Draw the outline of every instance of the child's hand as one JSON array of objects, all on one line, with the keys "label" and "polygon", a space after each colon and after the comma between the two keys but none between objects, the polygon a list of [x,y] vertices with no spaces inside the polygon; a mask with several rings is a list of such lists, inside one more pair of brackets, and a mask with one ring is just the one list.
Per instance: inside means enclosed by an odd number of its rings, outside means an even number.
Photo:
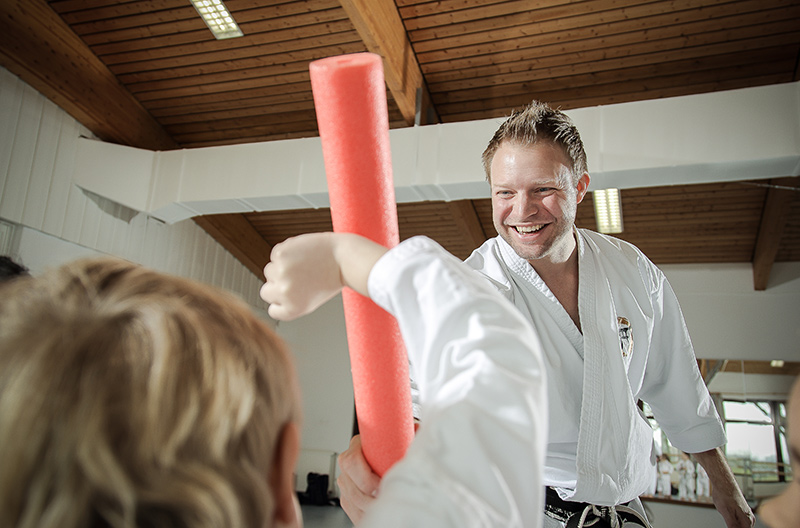
[{"label": "child's hand", "polygon": [[261,297],[270,304],[268,312],[271,317],[280,320],[291,320],[312,312],[337,294],[345,285],[367,296],[367,279],[374,263],[386,252],[386,248],[358,235],[351,234],[313,233],[291,238],[273,248],[270,262],[263,268],[266,281],[260,291]]}]

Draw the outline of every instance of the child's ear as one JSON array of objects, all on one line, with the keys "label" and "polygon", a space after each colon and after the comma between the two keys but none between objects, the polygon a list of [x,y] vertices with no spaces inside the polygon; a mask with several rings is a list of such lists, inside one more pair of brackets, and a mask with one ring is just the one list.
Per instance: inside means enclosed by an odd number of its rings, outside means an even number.
[{"label": "child's ear", "polygon": [[283,427],[278,440],[269,477],[269,483],[273,496],[275,506],[274,513],[274,526],[302,527],[302,519],[294,487],[294,473],[299,452],[300,440],[298,425],[290,422]]}]

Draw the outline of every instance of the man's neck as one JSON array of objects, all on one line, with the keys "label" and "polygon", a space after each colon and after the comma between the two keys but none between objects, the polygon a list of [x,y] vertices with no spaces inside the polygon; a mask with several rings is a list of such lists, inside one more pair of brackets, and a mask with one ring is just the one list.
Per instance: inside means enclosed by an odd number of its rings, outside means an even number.
[{"label": "man's neck", "polygon": [[555,260],[549,258],[537,259],[528,261],[567,312],[579,330],[581,329],[578,305],[578,296],[579,274],[577,244],[565,260]]}]

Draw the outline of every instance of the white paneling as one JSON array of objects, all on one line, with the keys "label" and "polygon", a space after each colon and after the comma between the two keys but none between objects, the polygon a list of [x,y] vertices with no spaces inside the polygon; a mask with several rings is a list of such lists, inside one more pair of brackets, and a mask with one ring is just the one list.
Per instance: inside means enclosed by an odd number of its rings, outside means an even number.
[{"label": "white paneling", "polygon": [[94,257],[102,254],[95,250],[72,243],[24,226],[19,228],[18,252],[20,260],[32,273],[37,274],[42,272],[49,268],[56,267],[70,261],[81,258]]},{"label": "white paneling", "polygon": [[80,234],[77,242],[81,245],[92,248],[97,247],[98,238],[100,229],[100,223],[106,220],[105,215],[101,211],[95,199],[87,197],[85,202],[85,206],[83,212],[83,217],[80,221]]},{"label": "white paneling", "polygon": [[114,229],[111,235],[112,241],[109,251],[112,254],[121,256],[126,253],[128,245],[129,234],[131,231],[131,225],[129,221],[120,220],[114,223]]},{"label": "white paneling", "polygon": [[44,99],[41,95],[27,85],[23,91],[19,119],[2,196],[0,200],[0,216],[14,222],[21,223],[35,151],[36,141],[41,121]]},{"label": "white paneling", "polygon": [[235,291],[233,287],[232,274],[233,273],[231,264],[231,260],[225,259],[223,267],[221,271],[221,281],[220,286],[224,289],[230,291]]},{"label": "white paneling", "polygon": [[60,116],[63,112],[53,103],[48,100],[44,100],[40,123],[35,148],[34,156],[29,178],[27,191],[23,209],[22,224],[38,229],[42,229],[52,180],[60,133]]},{"label": "white paneling", "polygon": [[216,244],[204,243],[204,250],[201,258],[199,261],[201,264],[199,276],[197,277],[201,282],[211,283],[213,280],[213,266],[207,264],[213,261],[214,255],[216,248]]},{"label": "white paneling", "polygon": [[[166,271],[168,267],[168,260],[167,256],[171,249],[170,247],[169,232],[166,225],[155,219],[149,218],[147,226],[148,239],[148,244],[153,244],[151,255],[151,261],[149,265],[159,270]],[[151,234],[156,235],[151,238]]]},{"label": "white paneling", "polygon": [[24,85],[19,79],[3,68],[0,68],[0,123],[3,123],[0,127],[0,197],[5,193],[5,186],[16,134]]},{"label": "white paneling", "polygon": [[213,269],[212,276],[221,278],[224,270],[223,262],[227,253],[227,251],[217,244],[217,251],[215,251],[213,262]]},{"label": "white paneling", "polygon": [[74,185],[70,185],[68,189],[66,200],[65,213],[60,236],[64,239],[70,241],[77,243],[80,238],[82,225],[84,218],[84,212],[88,202],[89,201],[81,190]]},{"label": "white paneling", "polygon": [[167,272],[203,280],[211,284],[239,287],[231,289],[241,296],[255,302],[253,291],[255,278],[222,247],[194,223],[189,221],[169,226],[141,214],[131,217],[132,212],[119,204],[98,196],[90,198],[72,183],[79,137],[93,137],[88,130],[48,100],[6,70],[0,68],[0,188],[0,217],[22,225],[59,240],[64,244],[48,245],[46,237],[31,236],[25,239],[27,254],[58,252],[51,257],[57,262],[60,257],[69,258],[74,253],[63,248],[74,248],[80,255],[87,251],[113,254]]},{"label": "white paneling", "polygon": [[192,241],[192,246],[189,254],[189,258],[191,263],[188,276],[195,279],[199,277],[201,268],[200,263],[201,257],[203,259],[204,249],[201,245],[202,238],[198,229],[198,231],[193,232]]},{"label": "white paneling", "polygon": [[14,224],[0,220],[0,255],[10,256],[12,253],[12,244],[16,226]]},{"label": "white paneling", "polygon": [[50,190],[46,203],[45,216],[42,227],[43,231],[58,236],[63,236],[70,194],[72,186],[71,179],[80,126],[66,113],[60,112],[59,141],[57,146]]},{"label": "white paneling", "polygon": [[125,223],[119,218],[124,214],[122,206],[106,200],[102,205],[97,204],[103,214],[99,225],[97,239],[95,246],[98,250],[108,253],[113,254],[113,250],[116,227],[118,224]]},{"label": "white paneling", "polygon": [[181,230],[181,235],[179,238],[179,248],[181,257],[177,271],[178,274],[187,277],[191,276],[191,251],[193,244],[195,233],[199,233],[200,229],[198,229],[195,223],[191,221],[187,221],[176,224],[175,227]]},{"label": "white paneling", "polygon": [[130,223],[128,232],[126,248],[122,256],[130,260],[139,262],[139,259],[142,253],[145,241],[145,230],[146,216],[141,214],[133,218]]}]

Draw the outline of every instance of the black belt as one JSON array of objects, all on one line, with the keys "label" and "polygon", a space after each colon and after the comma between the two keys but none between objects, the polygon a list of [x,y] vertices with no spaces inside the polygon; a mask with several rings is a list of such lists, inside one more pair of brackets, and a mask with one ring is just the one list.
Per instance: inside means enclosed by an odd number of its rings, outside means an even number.
[{"label": "black belt", "polygon": [[547,486],[545,489],[545,512],[551,517],[563,522],[565,522],[574,514],[583,512],[591,504],[582,502],[567,501],[563,500],[554,488]]},{"label": "black belt", "polygon": [[[562,522],[568,527],[576,524],[578,519],[583,515],[587,508],[592,508],[592,504],[583,502],[567,501],[563,500],[555,489],[546,486],[545,495],[545,514],[550,517]],[[647,521],[641,517],[638,513],[626,506],[616,509],[606,507],[597,507],[596,510],[600,510],[601,515],[592,517],[597,521],[591,525],[597,528],[604,526],[611,526],[609,515],[616,515],[623,521],[635,522],[640,526],[648,526]]]}]

